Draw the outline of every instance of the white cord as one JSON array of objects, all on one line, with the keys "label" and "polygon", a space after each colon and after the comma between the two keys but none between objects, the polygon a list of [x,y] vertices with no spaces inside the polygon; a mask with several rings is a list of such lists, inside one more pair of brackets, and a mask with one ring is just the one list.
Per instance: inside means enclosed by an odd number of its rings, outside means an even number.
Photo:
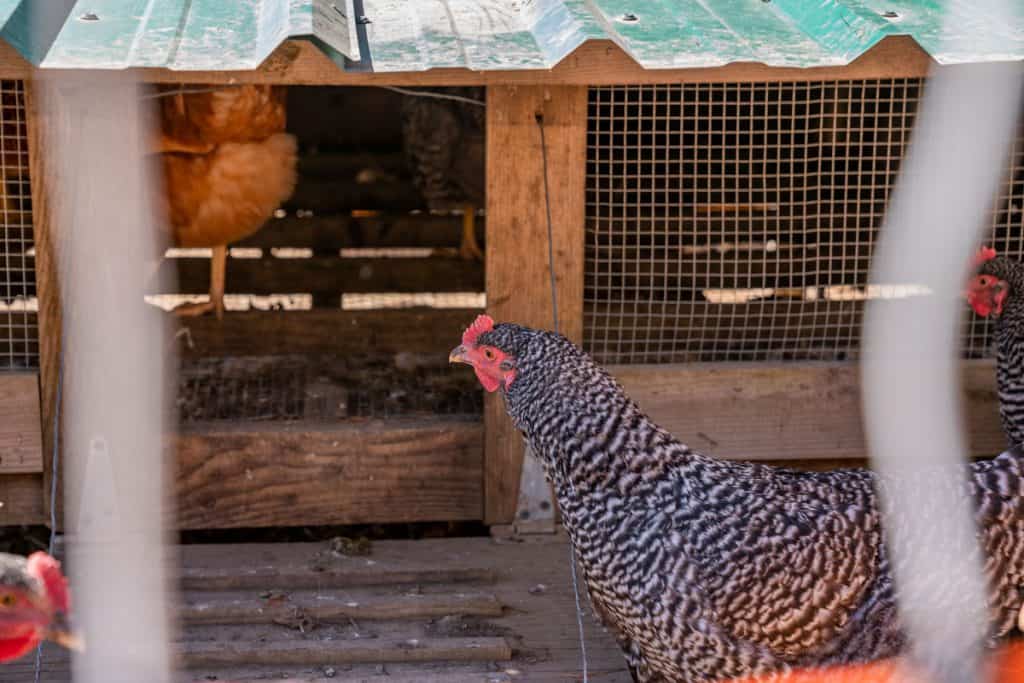
[{"label": "white cord", "polygon": [[392,86],[375,86],[380,88],[411,96],[438,99],[450,100],[482,107],[486,107],[486,102],[466,97],[431,91],[420,91]]}]

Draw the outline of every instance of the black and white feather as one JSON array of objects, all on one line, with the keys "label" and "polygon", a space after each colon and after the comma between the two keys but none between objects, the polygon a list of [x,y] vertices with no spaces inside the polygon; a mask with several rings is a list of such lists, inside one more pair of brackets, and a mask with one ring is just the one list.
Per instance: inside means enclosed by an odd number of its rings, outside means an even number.
[{"label": "black and white feather", "polygon": [[[782,671],[789,668],[868,661],[901,653],[906,647],[876,494],[885,482],[866,469],[806,472],[711,458],[693,451],[649,420],[611,377],[564,337],[511,324],[500,324],[478,338],[480,344],[494,345],[515,359],[516,377],[503,392],[506,409],[542,462],[553,485],[597,615],[618,640],[638,681],[695,683]],[[964,468],[960,494],[971,496],[990,589],[990,640],[1001,638],[1016,628],[1024,584],[1024,457],[1019,449]],[[943,582],[942,568],[936,568],[935,581]]]}]

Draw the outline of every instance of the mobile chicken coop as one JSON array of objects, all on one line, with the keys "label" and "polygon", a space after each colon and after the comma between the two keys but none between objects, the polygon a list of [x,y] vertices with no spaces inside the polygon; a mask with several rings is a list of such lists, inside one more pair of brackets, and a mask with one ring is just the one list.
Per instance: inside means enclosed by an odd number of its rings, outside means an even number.
[{"label": "mobile chicken coop", "polygon": [[[1024,59],[1020,24],[998,24],[964,3],[948,6],[972,40],[953,41],[927,2],[804,3],[792,0],[708,3],[575,2],[254,0],[241,3],[58,2],[34,16],[27,0],[0,2],[0,143],[3,190],[0,278],[0,524],[41,523],[49,519],[61,332],[59,249],[40,147],[57,138],[59,123],[34,104],[34,77],[47,70],[131,70],[143,81],[189,87],[263,82],[289,86],[289,129],[301,139],[297,191],[262,231],[231,249],[227,291],[257,305],[224,317],[183,320],[175,472],[179,526],[190,529],[427,521],[480,521],[492,526],[525,525],[546,503],[535,488],[522,497],[523,444],[494,397],[448,376],[446,354],[483,304],[494,319],[551,327],[553,274],[561,330],[609,367],[643,408],[684,442],[712,455],[823,466],[865,458],[856,367],[863,301],[876,296],[913,296],[912,287],[882,293],[866,285],[872,250],[930,72],[957,64]],[[438,249],[457,245],[461,216],[430,213],[402,171],[395,89],[449,87],[486,87],[485,264],[439,255]],[[989,456],[1002,448],[987,323],[968,317],[963,331],[972,452]],[[1007,155],[1004,185],[992,205],[992,244],[1002,253],[1024,257],[1024,128]],[[204,255],[172,253],[183,295],[206,291]],[[484,637],[475,653],[499,661],[508,653]],[[469,613],[495,617],[495,604],[485,599]],[[217,663],[225,655],[204,649],[195,661]],[[440,659],[472,659],[456,648]],[[492,571],[467,564],[454,574]]]}]

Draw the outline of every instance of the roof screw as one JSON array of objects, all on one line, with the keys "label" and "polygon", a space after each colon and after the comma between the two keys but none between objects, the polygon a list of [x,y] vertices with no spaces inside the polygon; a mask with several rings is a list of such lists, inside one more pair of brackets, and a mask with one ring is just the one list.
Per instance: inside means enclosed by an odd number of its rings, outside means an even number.
[{"label": "roof screw", "polygon": [[890,10],[885,12],[881,15],[885,18],[892,19],[898,18],[899,14],[895,11]]},{"label": "roof screw", "polygon": [[360,15],[356,21],[357,24],[362,25],[371,24],[372,20],[368,18],[368,17],[364,15]]},{"label": "roof screw", "polygon": [[99,17],[95,13],[90,12],[83,14],[80,18],[81,21],[92,22],[99,21]]},{"label": "roof screw", "polygon": [[627,22],[634,22],[638,21],[637,15],[633,13],[627,13],[622,16],[621,20]]}]

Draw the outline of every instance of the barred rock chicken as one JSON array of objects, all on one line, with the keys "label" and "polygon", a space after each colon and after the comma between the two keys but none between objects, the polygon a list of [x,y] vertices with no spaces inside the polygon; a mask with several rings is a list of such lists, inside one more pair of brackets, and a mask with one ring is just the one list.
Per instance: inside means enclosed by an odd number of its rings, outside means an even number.
[{"label": "barred rock chicken", "polygon": [[993,248],[983,247],[976,255],[977,274],[971,279],[966,292],[967,301],[978,316],[995,318],[995,337],[997,349],[996,378],[1002,424],[1010,445],[1024,444],[1024,297],[1017,294],[1024,291],[1024,265],[1003,256],[998,256]]},{"label": "barred rock chicken", "polygon": [[[470,364],[487,392],[500,391],[508,413],[542,463],[555,491],[597,615],[618,640],[636,681],[698,683],[813,666],[839,665],[893,656],[905,649],[875,490],[879,477],[864,469],[806,472],[708,457],[694,451],[652,422],[613,379],[564,336],[480,317],[468,329],[448,360]],[[1024,449],[1015,449],[989,461],[970,465],[966,473],[981,545],[991,559],[987,566],[991,601],[990,638],[997,639],[1016,629],[1024,597]]]},{"label": "barred rock chicken", "polygon": [[12,661],[23,656],[32,650],[45,638],[66,647],[77,648],[81,645],[67,628],[66,621],[70,608],[70,595],[66,580],[61,571],[59,562],[43,552],[35,552],[27,558],[0,553],[0,663]]},{"label": "barred rock chicken", "polygon": [[175,311],[182,315],[198,315],[213,309],[219,318],[223,316],[227,253],[227,245],[255,233],[293,192],[296,182],[296,140],[285,132],[285,88],[251,84],[187,92],[173,91],[161,97],[161,137],[154,142],[154,151],[160,153],[165,184],[164,208],[176,245],[182,247],[212,247],[210,302],[180,307]]},{"label": "barred rock chicken", "polygon": [[[416,187],[423,195],[431,210],[449,210],[455,207],[462,208],[463,232],[459,253],[463,259],[484,259],[476,239],[475,226],[475,210],[485,202],[485,107],[458,101],[417,96],[405,96],[402,105],[402,125],[405,150]],[[484,102],[485,88],[438,88],[431,91]]]}]

